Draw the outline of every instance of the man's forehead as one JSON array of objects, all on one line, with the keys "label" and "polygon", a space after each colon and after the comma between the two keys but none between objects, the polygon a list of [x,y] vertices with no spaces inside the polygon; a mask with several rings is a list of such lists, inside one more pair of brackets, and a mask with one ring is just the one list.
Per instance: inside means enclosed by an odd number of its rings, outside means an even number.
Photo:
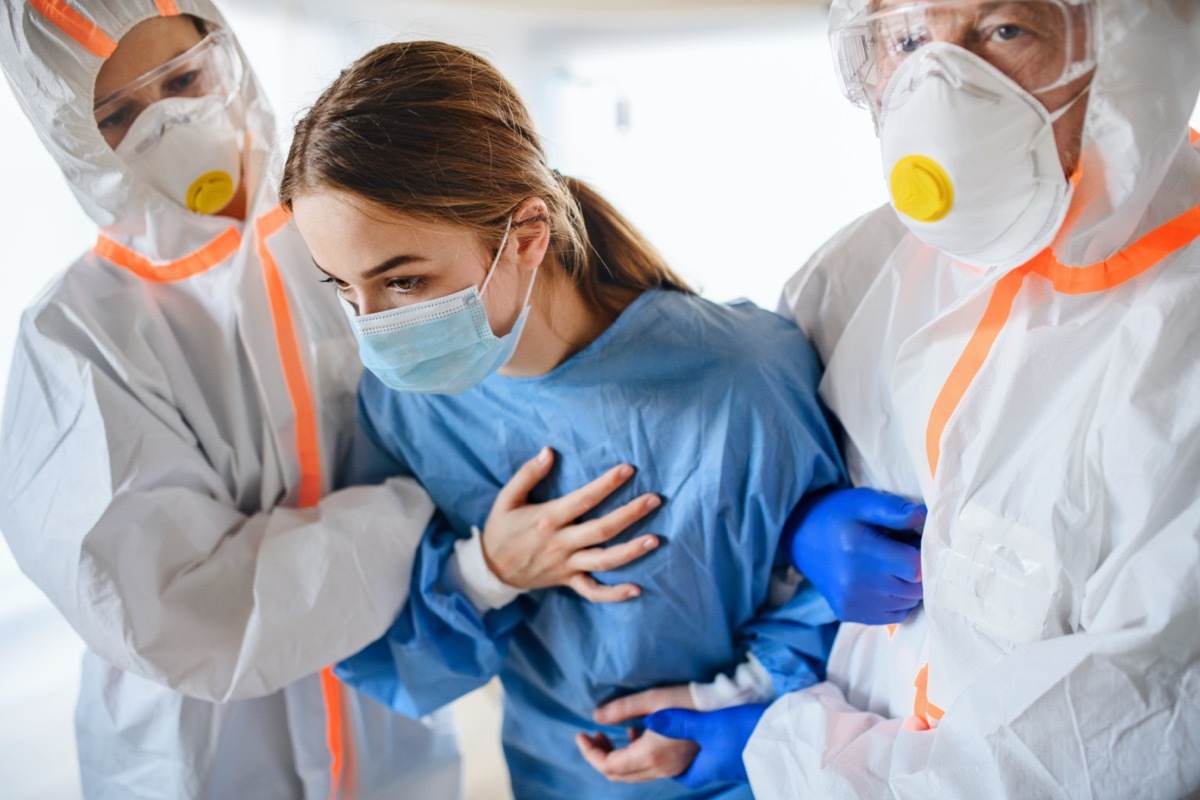
[{"label": "man's forehead", "polygon": [[868,14],[903,7],[918,9],[924,7],[936,8],[945,13],[954,13],[959,10],[974,15],[997,13],[1011,13],[1023,19],[1041,19],[1049,17],[1058,18],[1060,13],[1054,13],[1054,4],[1045,0],[873,0],[865,7]]}]

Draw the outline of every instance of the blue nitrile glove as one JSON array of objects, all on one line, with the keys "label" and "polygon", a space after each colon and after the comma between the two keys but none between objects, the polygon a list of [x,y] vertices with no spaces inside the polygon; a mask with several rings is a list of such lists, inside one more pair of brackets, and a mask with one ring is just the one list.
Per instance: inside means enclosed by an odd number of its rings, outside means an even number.
[{"label": "blue nitrile glove", "polygon": [[748,704],[706,712],[674,708],[655,712],[644,718],[644,728],[666,737],[693,741],[699,745],[699,751],[689,768],[675,779],[685,786],[694,789],[715,782],[747,782],[748,778],[742,758],[742,753],[760,719],[767,708],[768,704]]},{"label": "blue nitrile glove", "polygon": [[871,624],[900,623],[922,599],[919,535],[926,519],[926,506],[867,488],[835,489],[801,499],[787,520],[780,545],[794,566],[823,594],[839,620]]}]

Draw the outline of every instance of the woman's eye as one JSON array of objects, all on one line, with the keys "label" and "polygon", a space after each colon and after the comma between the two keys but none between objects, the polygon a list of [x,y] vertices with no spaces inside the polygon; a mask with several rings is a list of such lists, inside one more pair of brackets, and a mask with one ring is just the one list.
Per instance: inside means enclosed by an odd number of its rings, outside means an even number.
[{"label": "woman's eye", "polygon": [[419,287],[421,283],[420,278],[410,277],[394,278],[387,283],[388,288],[398,292],[407,294],[413,291]]},{"label": "woman's eye", "polygon": [[333,285],[338,292],[344,291],[350,285],[333,277],[327,277],[325,278],[319,279],[321,283],[329,284]]},{"label": "woman's eye", "polygon": [[109,115],[98,121],[97,125],[102,131],[107,130],[114,130],[124,126],[129,122],[130,112],[128,108],[122,108],[117,111]]},{"label": "woman's eye", "polygon": [[165,83],[165,91],[169,94],[181,94],[193,88],[199,82],[200,74],[200,70],[196,69],[177,74],[170,77]]}]

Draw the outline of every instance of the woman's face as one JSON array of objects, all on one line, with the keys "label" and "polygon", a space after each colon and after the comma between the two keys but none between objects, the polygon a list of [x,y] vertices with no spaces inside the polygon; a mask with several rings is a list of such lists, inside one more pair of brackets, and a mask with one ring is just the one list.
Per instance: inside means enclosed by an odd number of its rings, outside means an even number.
[{"label": "woman's face", "polygon": [[[203,37],[190,16],[152,17],[134,26],[120,41],[117,48],[101,67],[94,86],[93,102],[103,101],[141,77],[183,54],[200,42]],[[123,97],[119,103],[106,103],[96,108],[96,122],[110,147],[116,148],[139,113],[152,103],[172,96],[200,96],[207,90],[201,77],[184,65],[178,70],[173,70]]]},{"label": "woman's face", "polygon": [[[485,244],[474,232],[454,225],[419,220],[382,209],[339,190],[325,190],[300,194],[292,203],[295,222],[326,282],[362,316],[440,298],[474,286],[481,288],[495,257],[494,244]],[[501,337],[510,331],[520,312],[523,300],[516,262],[516,238],[510,236],[482,299],[494,332]]]}]

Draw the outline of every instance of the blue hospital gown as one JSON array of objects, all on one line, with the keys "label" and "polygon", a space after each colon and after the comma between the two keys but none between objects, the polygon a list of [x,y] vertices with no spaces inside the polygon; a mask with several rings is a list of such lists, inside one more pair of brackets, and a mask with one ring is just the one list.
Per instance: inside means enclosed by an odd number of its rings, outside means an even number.
[{"label": "blue hospital gown", "polygon": [[[651,687],[711,679],[732,670],[751,650],[767,670],[781,694],[819,681],[835,628],[833,614],[808,584],[784,607],[764,607],[784,519],[803,494],[841,481],[842,463],[816,394],[820,368],[812,350],[793,323],[746,302],[724,306],[681,292],[654,290],[643,293],[595,341],[544,376],[515,378],[493,375],[459,396],[392,393],[367,371],[360,386],[359,408],[363,430],[395,463],[366,465],[365,472],[411,472],[428,489],[448,524],[432,527],[417,557],[410,602],[384,638],[337,666],[341,679],[407,715],[422,716],[499,675],[505,690],[503,742],[517,798],[750,797],[747,786],[715,785],[693,793],[670,779],[635,785],[610,783],[583,760],[572,739],[580,731],[604,730],[618,746],[627,741],[623,727],[600,727],[590,720],[594,708],[610,699]],[[484,522],[499,488],[545,444],[557,450],[556,466],[530,499],[535,502],[564,495],[621,461],[638,468],[630,482],[592,513],[600,515],[646,491],[660,494],[665,504],[615,541],[652,531],[664,541],[656,551],[611,573],[594,574],[602,583],[634,582],[644,589],[641,598],[617,604],[592,604],[565,587],[532,592],[482,617],[442,574],[455,540]]]}]

